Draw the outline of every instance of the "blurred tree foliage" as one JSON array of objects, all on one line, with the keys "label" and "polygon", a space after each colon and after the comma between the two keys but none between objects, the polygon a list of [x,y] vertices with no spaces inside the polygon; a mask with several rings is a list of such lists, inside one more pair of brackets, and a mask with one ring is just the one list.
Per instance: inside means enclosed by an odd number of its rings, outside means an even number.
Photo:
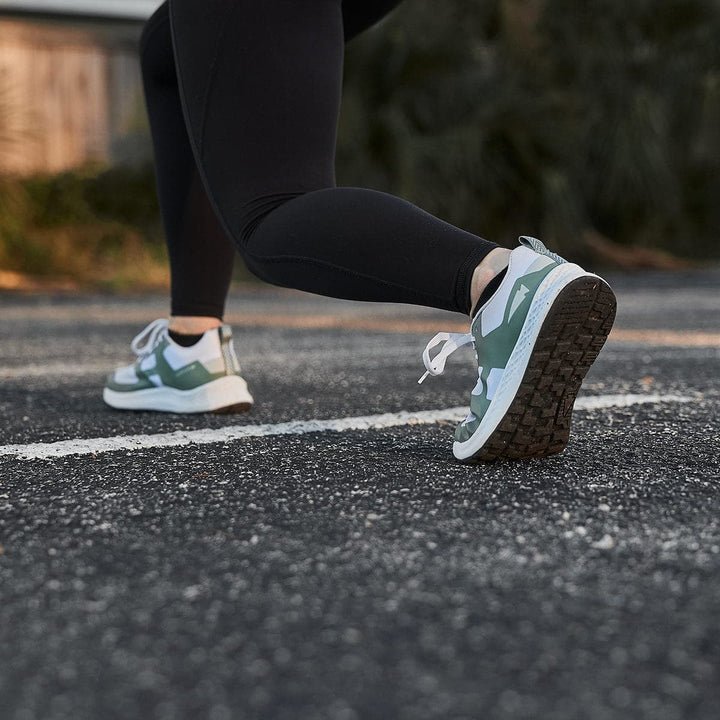
[{"label": "blurred tree foliage", "polygon": [[720,256],[720,0],[487,0],[408,0],[379,27],[348,46],[345,95],[338,153],[339,182],[346,184],[368,185],[398,193],[445,219],[507,244],[519,234],[536,233],[575,258],[584,256],[581,238],[591,229],[622,243],[660,248],[691,257]]},{"label": "blurred tree foliage", "polygon": [[[396,193],[449,221],[509,246],[519,234],[536,234],[572,258],[586,260],[589,239],[602,235],[626,246],[661,249],[702,260],[720,255],[720,0],[406,0],[386,21],[348,46],[344,98],[338,149],[338,179],[341,184],[367,186]],[[57,176],[16,179],[0,177],[0,268],[42,275],[66,274],[82,282],[100,282],[110,286],[131,286],[143,279],[164,283],[162,237],[151,166],[117,168],[87,168]],[[11,104],[0,87],[0,148],[19,141],[8,132]]]}]

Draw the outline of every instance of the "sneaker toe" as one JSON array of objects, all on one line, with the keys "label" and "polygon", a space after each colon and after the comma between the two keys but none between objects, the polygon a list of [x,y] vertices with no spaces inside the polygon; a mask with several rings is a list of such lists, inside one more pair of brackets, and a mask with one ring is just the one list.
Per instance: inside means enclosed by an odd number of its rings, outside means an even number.
[{"label": "sneaker toe", "polygon": [[107,385],[120,387],[125,386],[134,386],[138,384],[139,380],[133,365],[117,368],[107,376]]}]

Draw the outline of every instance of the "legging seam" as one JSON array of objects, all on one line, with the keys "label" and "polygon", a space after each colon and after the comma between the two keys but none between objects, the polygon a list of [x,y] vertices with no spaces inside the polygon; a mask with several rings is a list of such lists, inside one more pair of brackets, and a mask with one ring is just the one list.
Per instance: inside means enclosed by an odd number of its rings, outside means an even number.
[{"label": "legging seam", "polygon": [[202,114],[199,132],[199,144],[201,151],[204,146],[204,138],[206,121],[208,114],[208,100],[215,82],[216,72],[218,66],[222,42],[229,26],[228,18],[235,5],[229,2],[222,17],[222,30],[216,42],[215,50],[209,72],[209,77],[202,102]]}]

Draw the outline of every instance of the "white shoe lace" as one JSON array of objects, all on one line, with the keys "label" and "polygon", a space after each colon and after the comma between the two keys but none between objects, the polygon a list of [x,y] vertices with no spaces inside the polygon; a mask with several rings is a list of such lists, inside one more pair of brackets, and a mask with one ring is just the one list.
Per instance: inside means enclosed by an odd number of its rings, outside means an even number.
[{"label": "white shoe lace", "polygon": [[[423,361],[427,371],[418,381],[420,385],[429,375],[436,376],[443,374],[446,362],[450,355],[460,348],[474,342],[474,336],[470,333],[465,334],[441,332],[435,335],[427,345],[423,353]],[[430,350],[443,342],[443,346],[433,359],[430,356]]]},{"label": "white shoe lace", "polygon": [[151,323],[132,340],[131,345],[132,351],[140,358],[147,356],[154,350],[161,341],[167,337],[168,331],[168,323],[167,319],[157,319]]}]

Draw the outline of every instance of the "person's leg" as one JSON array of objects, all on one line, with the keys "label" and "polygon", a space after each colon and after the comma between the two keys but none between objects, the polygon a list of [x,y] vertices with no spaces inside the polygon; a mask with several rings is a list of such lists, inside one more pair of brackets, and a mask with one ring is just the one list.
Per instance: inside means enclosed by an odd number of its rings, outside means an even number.
[{"label": "person's leg", "polygon": [[[170,321],[156,320],[136,337],[132,346],[139,359],[131,365],[116,369],[108,378],[102,397],[114,408],[172,411],[176,412],[237,411],[250,409],[253,401],[239,370],[230,328],[221,324],[235,249],[217,220],[200,179],[190,145],[183,117],[174,62],[167,2],[153,14],[144,28],[140,45],[142,70],[155,153],[157,182],[170,259],[172,278]],[[345,24],[345,36],[350,39],[372,24],[398,4],[398,0],[349,0],[345,6],[349,14]]]},{"label": "person's leg", "polygon": [[[212,209],[197,171],[184,122],[174,62],[167,0],[155,12],[145,25],[140,43],[140,54],[146,101],[154,147],[157,183],[171,270],[171,313],[169,326],[172,337],[195,339],[206,330],[219,326],[223,317],[225,299],[231,278],[235,248],[223,230]],[[377,22],[400,4],[401,0],[347,0],[342,5],[345,40],[349,41]]]},{"label": "person's leg", "polygon": [[180,412],[236,412],[251,409],[253,400],[242,377],[233,346],[231,328],[222,325],[225,300],[231,277],[235,249],[216,217],[200,179],[184,123],[175,70],[167,4],[163,4],[152,16],[143,30],[140,45],[141,66],[155,159],[157,185],[171,268],[171,315],[169,320],[155,320],[133,340],[132,347],[138,358],[134,364],[118,368],[108,376],[103,393],[104,401],[113,408]]},{"label": "person's leg", "polygon": [[170,330],[190,335],[199,333],[221,324],[235,256],[235,248],[217,219],[206,194],[195,163],[184,122],[175,69],[167,3],[163,3],[146,24],[140,40],[141,67],[155,160],[157,186],[171,270],[171,309]]},{"label": "person's leg", "polygon": [[255,272],[269,281],[339,297],[421,303],[468,312],[477,302],[469,335],[449,339],[438,360],[425,359],[430,374],[438,374],[452,348],[472,341],[479,359],[479,379],[472,396],[471,413],[457,429],[454,453],[460,460],[535,457],[560,451],[567,441],[570,412],[579,384],[609,333],[616,305],[612,291],[601,279],[557,257],[536,241],[525,238],[504,267],[508,252],[438,220],[396,198],[368,190],[335,188],[332,164],[342,50],[342,30],[338,0],[266,0],[262,3],[221,0],[200,4],[193,0],[171,0],[173,41],[187,126],[199,168],[217,214]]},{"label": "person's leg", "polygon": [[254,274],[272,283],[343,298],[415,303],[470,313],[471,286],[474,270],[496,245],[441,221],[398,198],[371,190],[335,187],[334,157],[341,84],[344,35],[340,0],[214,0],[206,4],[192,0],[170,0],[175,55],[188,130],[199,167],[217,213]]}]

